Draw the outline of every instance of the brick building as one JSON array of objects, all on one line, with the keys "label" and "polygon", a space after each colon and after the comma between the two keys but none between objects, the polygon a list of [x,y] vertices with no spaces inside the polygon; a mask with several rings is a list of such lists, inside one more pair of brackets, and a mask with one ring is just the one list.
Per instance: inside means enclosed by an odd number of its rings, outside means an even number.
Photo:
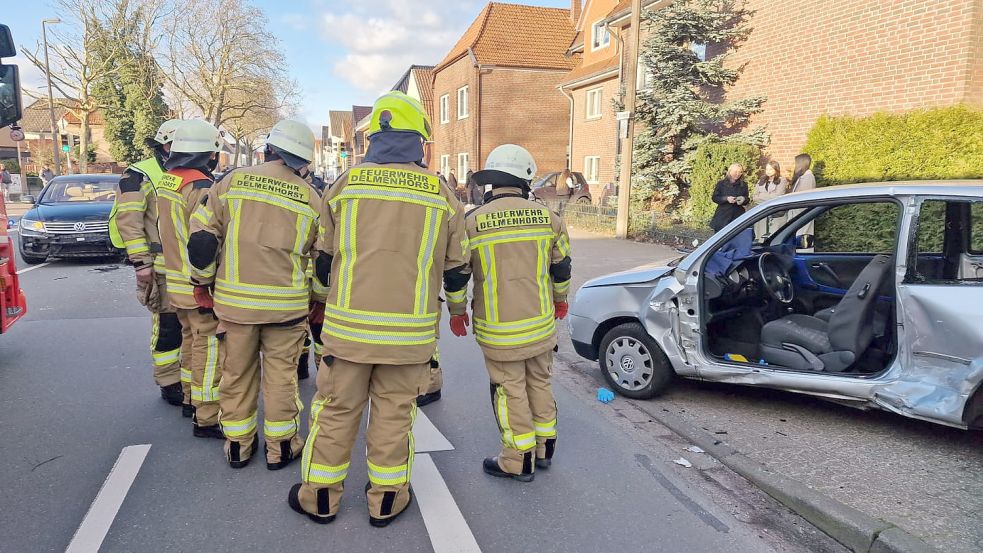
[{"label": "brick building", "polygon": [[[731,93],[733,97],[767,95],[764,112],[754,118],[753,125],[765,125],[772,136],[768,154],[788,170],[817,118],[822,114],[862,116],[877,112],[905,112],[914,109],[966,103],[983,107],[983,1],[973,0],[748,0],[748,8],[757,11],[750,22],[753,30],[748,40],[731,58],[733,65],[746,64],[743,74]],[[622,46],[631,43],[630,0],[620,0],[601,22],[609,28],[619,69],[611,86],[610,59],[591,55],[590,35],[598,17],[612,2],[588,0],[577,28],[581,43],[575,41],[570,54],[584,50],[580,65],[569,74],[560,92],[573,93],[574,105],[570,143],[574,170],[583,170],[583,156],[600,156],[599,180],[606,183],[613,175],[618,140],[603,137],[617,135],[616,126],[607,119],[615,111],[605,94],[619,90],[625,63],[637,56]],[[587,99],[584,91],[601,86],[603,116],[593,122],[584,120]],[[643,0],[644,9],[660,9],[670,3],[666,0]],[[650,78],[659,78],[656,69]]]},{"label": "brick building", "polygon": [[555,88],[578,62],[577,56],[564,55],[575,34],[571,10],[518,5],[493,2],[488,4],[442,61],[435,67],[433,84],[434,168],[446,174],[452,169],[461,180],[468,170],[481,167],[488,152],[501,143],[515,143],[525,146],[536,159],[542,174],[565,167],[569,103]]}]

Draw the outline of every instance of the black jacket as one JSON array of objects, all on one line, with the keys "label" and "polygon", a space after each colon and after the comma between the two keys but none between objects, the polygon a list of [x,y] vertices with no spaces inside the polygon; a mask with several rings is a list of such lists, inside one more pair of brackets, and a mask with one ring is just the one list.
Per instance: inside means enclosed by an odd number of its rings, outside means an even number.
[{"label": "black jacket", "polygon": [[[748,203],[749,196],[748,187],[743,178],[736,182],[732,182],[726,177],[716,184],[712,197],[712,201],[718,205],[714,214],[710,222],[710,228],[715,231],[718,231],[743,214]],[[732,204],[727,201],[728,196],[741,197],[745,200],[742,205]]]}]

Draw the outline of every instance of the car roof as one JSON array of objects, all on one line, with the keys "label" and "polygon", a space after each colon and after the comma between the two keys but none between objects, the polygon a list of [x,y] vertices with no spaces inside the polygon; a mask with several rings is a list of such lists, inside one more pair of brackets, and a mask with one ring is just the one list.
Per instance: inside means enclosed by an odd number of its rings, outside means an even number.
[{"label": "car roof", "polygon": [[891,181],[872,182],[831,186],[818,188],[812,190],[789,193],[775,200],[774,204],[814,199],[821,200],[866,196],[938,195],[950,196],[983,197],[983,179],[964,179],[958,180]]},{"label": "car roof", "polygon": [[52,182],[66,180],[89,182],[116,182],[120,179],[120,175],[111,173],[109,174],[101,173],[99,174],[83,174],[63,175],[55,177],[49,182]]}]

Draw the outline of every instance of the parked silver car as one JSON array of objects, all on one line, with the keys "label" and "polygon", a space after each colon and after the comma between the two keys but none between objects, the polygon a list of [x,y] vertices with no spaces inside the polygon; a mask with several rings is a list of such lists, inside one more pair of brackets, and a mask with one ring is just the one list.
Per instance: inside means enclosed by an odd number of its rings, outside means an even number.
[{"label": "parked silver car", "polygon": [[578,291],[570,311],[571,336],[577,353],[598,362],[606,381],[620,394],[634,398],[651,398],[665,389],[674,376],[781,389],[817,396],[860,408],[876,408],[955,427],[983,428],[983,181],[881,183],[824,188],[788,195],[754,208],[709,239],[689,255],[661,267],[644,267],[591,280]]}]

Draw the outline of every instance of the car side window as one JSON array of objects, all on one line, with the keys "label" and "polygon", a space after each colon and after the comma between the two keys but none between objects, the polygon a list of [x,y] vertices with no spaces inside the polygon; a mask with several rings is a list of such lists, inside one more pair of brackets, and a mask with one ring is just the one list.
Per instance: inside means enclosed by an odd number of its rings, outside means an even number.
[{"label": "car side window", "polygon": [[543,187],[554,187],[556,186],[556,182],[557,176],[555,175],[551,175],[545,179],[543,183]]},{"label": "car side window", "polygon": [[814,253],[891,254],[896,250],[898,228],[900,217],[900,206],[892,201],[875,202],[838,205],[827,210],[813,220]]},{"label": "car side window", "polygon": [[905,282],[911,284],[983,284],[983,201],[949,201],[937,199],[927,199],[920,203],[916,220],[912,227],[914,237]]},{"label": "car side window", "polygon": [[971,254],[979,255],[983,255],[983,201],[972,202],[970,210],[970,238],[969,242],[970,246],[969,250]]}]

